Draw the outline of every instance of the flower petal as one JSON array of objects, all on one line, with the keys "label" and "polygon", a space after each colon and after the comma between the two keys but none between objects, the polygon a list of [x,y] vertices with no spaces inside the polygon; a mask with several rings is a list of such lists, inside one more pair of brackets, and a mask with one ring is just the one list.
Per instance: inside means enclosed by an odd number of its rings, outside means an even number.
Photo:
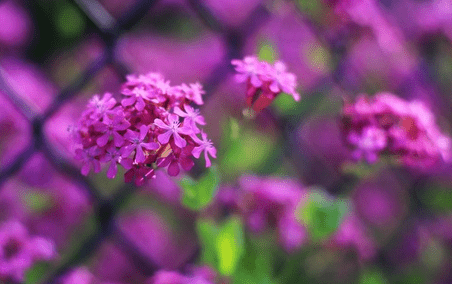
[{"label": "flower petal", "polygon": [[216,158],[216,155],[217,151],[215,147],[212,146],[207,148],[207,152],[214,158]]},{"label": "flower petal", "polygon": [[135,147],[134,145],[127,145],[129,146],[122,147],[120,151],[122,157],[126,157],[130,156],[130,154],[134,151]]},{"label": "flower petal", "polygon": [[162,144],[167,144],[170,138],[173,133],[171,130],[166,131],[165,133],[161,134],[157,137],[159,142]]},{"label": "flower petal", "polygon": [[171,114],[169,115],[168,116],[168,120],[170,125],[174,124],[174,122],[179,122],[179,116],[175,114]]},{"label": "flower petal", "polygon": [[158,143],[152,142],[148,143],[141,143],[141,146],[147,149],[148,150],[155,150],[159,148],[160,147]]},{"label": "flower petal", "polygon": [[97,145],[101,147],[105,146],[108,143],[110,135],[107,133],[105,133],[105,134],[99,137],[96,141]]},{"label": "flower petal", "polygon": [[192,154],[195,158],[199,158],[201,153],[204,148],[203,146],[198,146],[200,147],[196,147],[192,150]]},{"label": "flower petal", "polygon": [[131,169],[133,165],[133,161],[132,160],[128,158],[123,158],[125,159],[121,159],[120,164],[127,170]]},{"label": "flower petal", "polygon": [[110,165],[107,171],[107,177],[111,179],[115,178],[115,177],[117,173],[117,166],[116,161],[112,161],[110,164]]},{"label": "flower petal", "polygon": [[124,138],[125,138],[130,141],[131,141],[138,138],[138,134],[136,132],[132,131],[129,129],[128,128],[125,134],[124,133]]},{"label": "flower petal", "polygon": [[145,161],[145,156],[142,148],[141,145],[138,145],[136,148],[136,161],[139,163],[141,163]]},{"label": "flower petal", "polygon": [[177,132],[175,134],[174,132],[173,138],[174,136],[174,141],[177,147],[178,146],[180,148],[186,147],[187,143]]},{"label": "flower petal", "polygon": [[101,166],[99,161],[95,159],[93,159],[92,162],[94,170],[94,173],[99,173],[101,170]]},{"label": "flower petal", "polygon": [[143,111],[145,107],[145,103],[143,99],[144,98],[139,97],[138,96],[136,100],[137,100],[136,106],[135,104],[137,110],[139,111]]},{"label": "flower petal", "polygon": [[155,119],[154,122],[154,124],[160,128],[169,130],[170,129],[172,128],[170,127],[166,124],[160,119]]},{"label": "flower petal", "polygon": [[124,139],[119,133],[115,132],[113,132],[114,144],[117,147],[119,147],[123,145],[124,143]]},{"label": "flower petal", "polygon": [[179,174],[180,170],[179,166],[177,161],[173,161],[168,167],[168,174],[171,176],[177,176]]},{"label": "flower petal", "polygon": [[142,141],[143,141],[147,134],[149,130],[149,126],[143,125],[140,128],[140,133],[139,140]]},{"label": "flower petal", "polygon": [[187,117],[188,115],[188,114],[182,111],[179,107],[175,107],[174,109],[174,113],[180,116],[181,117]]},{"label": "flower petal", "polygon": [[131,105],[136,101],[135,97],[132,96],[132,97],[124,99],[121,102],[122,106],[126,107]]},{"label": "flower petal", "polygon": [[211,162],[208,156],[207,150],[206,152],[205,150],[204,155],[206,163],[206,167],[210,167],[211,166]]},{"label": "flower petal", "polygon": [[90,170],[90,166],[89,162],[85,163],[84,163],[81,169],[81,174],[85,176],[87,176],[89,174]]}]

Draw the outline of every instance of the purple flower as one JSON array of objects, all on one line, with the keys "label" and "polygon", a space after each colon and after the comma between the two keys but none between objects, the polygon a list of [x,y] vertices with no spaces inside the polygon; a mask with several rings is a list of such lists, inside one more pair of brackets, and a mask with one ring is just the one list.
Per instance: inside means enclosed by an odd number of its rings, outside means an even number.
[{"label": "purple flower", "polygon": [[168,166],[168,174],[171,176],[177,176],[180,171],[179,164],[184,170],[188,171],[194,166],[194,162],[190,159],[192,148],[192,146],[189,146],[182,149],[182,151],[174,151],[166,157],[159,160],[156,166],[164,168]]},{"label": "purple flower", "polygon": [[86,267],[79,267],[77,268],[72,270],[66,275],[61,279],[61,284],[90,284],[94,282],[95,278],[91,273]]},{"label": "purple flower", "polygon": [[116,176],[117,172],[117,163],[121,164],[126,170],[130,170],[131,169],[133,165],[133,161],[129,158],[124,158],[122,157],[120,149],[112,145],[106,150],[106,152],[100,159],[101,162],[107,162],[111,161],[110,165],[107,171],[107,177],[112,179]]},{"label": "purple flower", "polygon": [[347,217],[341,224],[338,229],[336,233],[331,237],[330,242],[334,247],[348,248],[350,247],[355,249],[358,255],[360,261],[364,261],[372,259],[376,253],[376,246],[375,242],[360,219],[353,213]]},{"label": "purple flower", "polygon": [[95,120],[103,118],[106,119],[107,115],[112,113],[112,108],[116,105],[116,101],[112,96],[110,93],[105,93],[101,100],[99,96],[100,95],[95,95],[88,103],[87,107],[88,107],[84,114]]},{"label": "purple flower", "polygon": [[267,62],[261,62],[257,57],[253,56],[247,56],[242,60],[235,59],[231,61],[231,65],[235,65],[235,69],[239,74],[235,74],[236,81],[240,83],[249,81],[254,87],[258,88],[263,85],[263,81],[260,75],[265,74],[269,67]]},{"label": "purple flower", "polygon": [[122,146],[124,142],[124,138],[117,131],[124,131],[132,125],[127,121],[126,121],[122,115],[117,115],[112,119],[106,117],[101,124],[101,122],[94,125],[96,131],[103,133],[105,133],[96,140],[98,146],[103,147],[108,143],[110,137],[113,136],[114,146],[118,147]]},{"label": "purple flower", "polygon": [[308,235],[304,226],[297,221],[295,213],[297,206],[307,197],[307,193],[303,190],[299,184],[289,179],[275,178],[264,178],[253,176],[243,176],[239,181],[240,189],[234,192],[226,189],[227,198],[223,195],[222,201],[226,206],[235,208],[244,215],[248,227],[255,233],[261,232],[267,227],[276,227],[278,232],[278,238],[281,245],[288,251],[292,251],[299,248],[306,242]]},{"label": "purple flower", "polygon": [[353,149],[355,158],[359,159],[364,155],[368,162],[375,162],[380,153],[399,159],[406,165],[426,168],[440,161],[446,162],[450,160],[452,143],[450,138],[442,133],[437,125],[433,113],[420,101],[406,101],[390,93],[379,93],[369,99],[362,94],[354,104],[346,103],[343,108],[342,121],[342,128],[344,139]]},{"label": "purple flower", "polygon": [[126,183],[134,181],[136,186],[141,186],[145,183],[146,179],[150,179],[155,177],[155,170],[152,168],[147,167],[143,165],[134,165],[133,167],[124,174],[124,179]]},{"label": "purple flower", "polygon": [[162,103],[167,99],[166,95],[170,88],[169,81],[165,81],[162,75],[158,73],[149,73],[146,75],[140,75],[137,77],[132,75],[127,77],[127,81],[124,85],[122,90],[122,94],[130,97],[122,100],[122,106],[130,106],[135,103],[136,110],[143,111],[145,104],[145,100],[153,103]]},{"label": "purple flower", "polygon": [[387,144],[387,137],[385,132],[381,129],[373,126],[369,126],[362,130],[362,134],[358,135],[357,133],[351,133],[348,138],[350,143],[356,145],[357,149],[354,151],[353,155],[356,160],[360,160],[363,154],[368,163],[373,163],[377,161],[379,152],[385,148]]},{"label": "purple flower", "polygon": [[296,77],[294,74],[286,72],[286,68],[285,64],[280,61],[278,61],[274,64],[274,68],[271,73],[273,81],[270,85],[269,88],[272,92],[276,93],[280,93],[282,91],[289,94],[293,97],[295,101],[300,101],[300,95],[296,91]]},{"label": "purple flower", "polygon": [[280,219],[278,223],[278,229],[279,241],[286,251],[293,251],[302,246],[308,239],[308,233],[306,228],[300,225],[299,221],[297,221],[294,217],[288,214]]},{"label": "purple flower", "polygon": [[39,237],[30,237],[25,227],[17,221],[8,221],[1,226],[0,231],[0,280],[7,281],[10,279],[20,282],[24,281],[24,275],[25,271],[32,267],[35,262],[42,260],[50,260],[57,256],[53,242],[47,239]]},{"label": "purple flower", "polygon": [[193,85],[193,83],[189,84],[190,88],[188,92],[186,92],[186,98],[194,102],[198,105],[202,105],[204,103],[202,97],[202,96],[205,92],[203,89],[202,85],[198,82],[194,83]]},{"label": "purple flower", "polygon": [[198,144],[201,146],[199,146],[194,148],[192,152],[192,153],[195,158],[199,158],[202,151],[204,151],[204,155],[206,162],[206,167],[210,167],[211,166],[211,162],[208,156],[209,153],[211,157],[216,158],[216,149],[211,141],[207,139],[207,134],[203,132],[201,132],[202,140],[201,140],[195,135],[192,136],[193,140]]},{"label": "purple flower", "polygon": [[200,131],[196,125],[197,124],[204,125],[206,124],[204,118],[204,117],[199,114],[199,110],[195,109],[189,105],[185,105],[184,108],[185,112],[180,109],[179,107],[175,107],[174,112],[176,114],[180,116],[180,117],[184,117],[184,123],[187,123],[192,128],[195,133],[199,133]]},{"label": "purple flower", "polygon": [[[124,175],[126,182],[134,180],[136,184],[143,184],[146,178],[154,178],[154,167],[160,165],[168,166],[168,172],[174,176],[180,172],[180,166],[187,171],[194,166],[192,151],[195,146],[207,148],[210,153],[215,155],[215,150],[209,141],[200,141],[197,146],[192,137],[201,131],[197,126],[206,124],[204,118],[200,115],[198,110],[188,105],[192,102],[202,105],[202,85],[198,83],[186,85],[171,86],[160,73],[149,73],[145,75],[129,75],[120,92],[127,97],[119,104],[107,92],[102,99],[97,95],[92,98],[78,123],[70,136],[75,143],[74,148],[83,148],[75,150],[78,159],[83,160],[82,174],[88,175],[91,165],[96,173],[100,171],[100,162],[105,163],[110,162],[106,177],[115,178],[117,171],[117,163],[121,164],[128,170]],[[127,158],[133,154],[133,163]],[[181,123],[179,114],[184,119]]]},{"label": "purple flower", "polygon": [[139,111],[143,111],[146,105],[144,101],[146,100],[150,100],[151,99],[150,94],[144,87],[137,87],[130,91],[123,91],[123,94],[130,97],[122,100],[121,103],[124,107],[130,106],[134,104],[135,104],[136,109]]},{"label": "purple flower", "polygon": [[76,153],[76,159],[81,160],[82,160],[83,164],[82,168],[81,169],[81,173],[86,176],[88,175],[90,171],[92,166],[95,173],[97,173],[101,171],[101,167],[99,161],[96,157],[97,156],[101,154],[101,150],[100,148],[96,146],[92,146],[91,148],[85,149],[77,149],[75,153]]},{"label": "purple flower", "polygon": [[201,84],[197,82],[197,83],[192,84],[194,83],[188,85],[184,83],[180,85],[176,86],[171,89],[171,93],[175,98],[180,99],[179,100],[184,98],[190,101],[194,102],[198,105],[202,105],[203,103],[202,95],[205,93]]},{"label": "purple flower", "polygon": [[131,142],[131,145],[126,146],[122,148],[122,156],[125,157],[129,156],[135,149],[136,152],[136,162],[141,163],[145,162],[145,156],[142,148],[144,147],[148,150],[155,150],[159,148],[158,144],[154,142],[144,142],[150,127],[143,125],[140,128],[140,133],[135,132],[128,129],[124,136],[127,140]]},{"label": "purple flower", "polygon": [[247,82],[246,100],[246,104],[253,109],[256,113],[260,111],[271,104],[274,99],[282,92],[285,92],[293,96],[296,102],[300,100],[300,96],[296,91],[296,77],[293,73],[286,72],[286,68],[285,64],[278,60],[273,66],[264,61],[260,61],[256,56],[248,56],[241,60],[232,60],[230,64],[235,65],[235,69],[238,73],[235,77],[237,82]]},{"label": "purple flower", "polygon": [[179,116],[175,114],[169,114],[168,117],[168,124],[164,123],[161,119],[155,119],[153,123],[161,129],[168,130],[162,134],[158,135],[158,141],[162,144],[167,144],[172,136],[174,140],[176,146],[183,149],[187,144],[186,140],[181,137],[180,134],[189,135],[193,134],[193,130],[188,126],[184,124],[182,127],[180,127]]}]

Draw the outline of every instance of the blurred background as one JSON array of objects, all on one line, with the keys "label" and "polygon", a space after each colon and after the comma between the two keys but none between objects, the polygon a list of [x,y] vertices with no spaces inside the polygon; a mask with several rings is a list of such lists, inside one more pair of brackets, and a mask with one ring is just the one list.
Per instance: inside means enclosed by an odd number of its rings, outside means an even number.
[{"label": "blurred background", "polygon": [[[58,0],[0,0],[0,221],[19,220],[32,236],[41,236],[54,242],[58,256],[50,261],[36,261],[25,269],[24,283],[169,283],[169,279],[202,279],[210,283],[452,283],[452,168],[446,163],[420,170],[408,169],[383,160],[375,164],[355,163],[342,141],[338,120],[344,99],[353,100],[357,95],[390,92],[407,100],[420,100],[432,110],[442,131],[450,135],[452,119],[452,3],[448,0],[297,0],[158,0]],[[80,162],[75,160],[70,128],[76,124],[89,99],[95,94],[111,93],[117,98],[126,74],[160,72],[173,84],[201,82],[206,92],[201,110],[207,121],[205,129],[219,152],[214,170],[197,170],[172,179],[163,171],[141,188],[125,183],[121,174],[110,181],[104,172],[83,177],[80,173]],[[297,77],[301,101],[296,103],[289,95],[281,95],[254,119],[244,118],[246,85],[236,83],[230,61],[251,54],[270,62],[281,59]],[[191,189],[197,193],[194,199],[187,193]]]}]

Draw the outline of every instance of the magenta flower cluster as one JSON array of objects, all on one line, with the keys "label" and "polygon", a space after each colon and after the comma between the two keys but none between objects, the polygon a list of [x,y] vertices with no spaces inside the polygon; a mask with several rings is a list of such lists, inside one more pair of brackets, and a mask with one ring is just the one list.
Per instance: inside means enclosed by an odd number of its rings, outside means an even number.
[{"label": "magenta flower cluster", "polygon": [[246,82],[247,86],[246,97],[246,102],[247,106],[253,109],[257,113],[271,104],[271,103],[279,94],[283,92],[291,95],[295,101],[300,101],[300,95],[296,91],[296,76],[293,74],[286,71],[286,65],[279,60],[272,65],[264,61],[260,61],[256,56],[248,56],[241,60],[234,59],[230,62],[234,65],[237,72],[235,76],[236,81],[240,83]]},{"label": "magenta flower cluster", "polygon": [[433,113],[420,101],[406,101],[390,93],[379,93],[370,99],[365,95],[360,95],[354,103],[345,103],[341,116],[341,125],[345,141],[353,150],[353,157],[357,160],[363,158],[370,163],[376,162],[379,156],[383,155],[397,158],[401,162],[407,165],[418,166],[431,165],[439,161],[448,161],[450,157],[451,138],[442,133],[436,123]]},{"label": "magenta flower cluster", "polygon": [[17,282],[23,282],[25,272],[33,266],[37,261],[48,261],[54,259],[57,255],[54,243],[49,239],[38,236],[30,236],[26,228],[18,220],[11,220],[2,224],[0,228],[0,282],[5,283],[3,282],[9,283],[10,281]]},{"label": "magenta flower cluster", "polygon": [[286,251],[293,251],[301,247],[308,239],[308,234],[306,229],[296,218],[296,207],[308,197],[308,192],[304,189],[296,182],[292,180],[274,177],[270,178],[246,175],[239,179],[239,189],[225,188],[219,193],[219,200],[228,207],[233,209],[243,216],[246,221],[248,228],[256,234],[264,232],[268,228],[277,228],[279,241]]},{"label": "magenta flower cluster", "polygon": [[101,171],[101,163],[109,163],[107,178],[114,178],[118,170],[118,164],[126,169],[125,178],[126,183],[134,180],[137,185],[142,185],[146,179],[155,177],[155,168],[167,168],[168,174],[172,176],[178,175],[181,168],[187,171],[193,167],[194,163],[191,157],[199,158],[203,151],[207,167],[211,166],[210,157],[216,158],[216,150],[211,141],[198,126],[207,124],[197,108],[191,107],[191,103],[202,105],[204,91],[199,83],[187,85],[171,86],[160,73],[151,73],[137,76],[132,75],[127,77],[127,82],[122,86],[121,93],[124,97],[119,103],[109,92],[102,97],[96,95],[90,100],[74,132],[76,141],[82,147],[76,150],[76,158],[83,161],[81,172],[86,176],[92,168],[96,174]]}]

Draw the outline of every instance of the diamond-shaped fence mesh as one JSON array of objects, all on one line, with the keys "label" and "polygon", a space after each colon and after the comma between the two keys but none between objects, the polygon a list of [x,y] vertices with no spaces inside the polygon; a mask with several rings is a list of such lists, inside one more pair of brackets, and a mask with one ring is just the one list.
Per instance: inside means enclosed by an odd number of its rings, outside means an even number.
[{"label": "diamond-shaped fence mesh", "polygon": [[[115,73],[117,77],[124,79],[129,68],[115,52],[119,37],[126,31],[138,25],[146,15],[152,14],[158,1],[148,0],[137,1],[119,17],[115,18],[97,0],[74,0],[73,4],[89,19],[96,28],[96,33],[105,49],[69,84],[60,91],[43,113],[36,112],[9,84],[3,73],[3,69],[0,65],[0,89],[14,107],[26,120],[31,136],[30,140],[16,157],[0,169],[0,186],[5,184],[11,177],[19,172],[35,153],[43,153],[47,159],[60,174],[87,191],[91,200],[97,226],[93,233],[83,240],[79,250],[64,259],[55,271],[45,279],[43,283],[51,283],[70,269],[89,259],[106,239],[112,240],[128,253],[136,267],[146,276],[151,276],[159,267],[136,247],[118,227],[115,218],[122,203],[136,193],[136,187],[130,184],[121,185],[110,197],[105,197],[94,182],[80,174],[80,169],[76,167],[51,143],[45,130],[47,122],[66,104],[80,94],[80,91],[84,88],[107,67]],[[245,39],[254,35],[259,27],[269,20],[270,14],[265,4],[261,3],[250,13],[240,26],[230,26],[217,19],[203,0],[187,0],[185,4],[189,6],[204,25],[220,38],[225,48],[224,56],[213,67],[202,83],[206,91],[205,102],[232,73],[231,59],[244,57]],[[313,33],[319,37],[321,44],[327,47],[336,63],[335,68],[322,77],[314,84],[303,92],[307,100],[321,100],[321,96],[334,85],[350,91],[353,87],[344,85],[345,80],[341,80],[346,55],[342,46],[331,43],[322,28],[300,15],[299,19]],[[302,124],[303,119],[310,116],[315,108],[305,110],[298,121],[284,119],[272,114],[274,121],[280,128],[285,139],[283,147],[286,156],[299,168],[298,173],[306,172],[304,168],[305,153],[300,141],[296,141],[295,132]],[[337,191],[341,184],[347,183],[346,177],[330,187]],[[321,160],[312,162],[319,168],[323,167]],[[190,258],[193,262],[198,254],[199,249]]]}]

